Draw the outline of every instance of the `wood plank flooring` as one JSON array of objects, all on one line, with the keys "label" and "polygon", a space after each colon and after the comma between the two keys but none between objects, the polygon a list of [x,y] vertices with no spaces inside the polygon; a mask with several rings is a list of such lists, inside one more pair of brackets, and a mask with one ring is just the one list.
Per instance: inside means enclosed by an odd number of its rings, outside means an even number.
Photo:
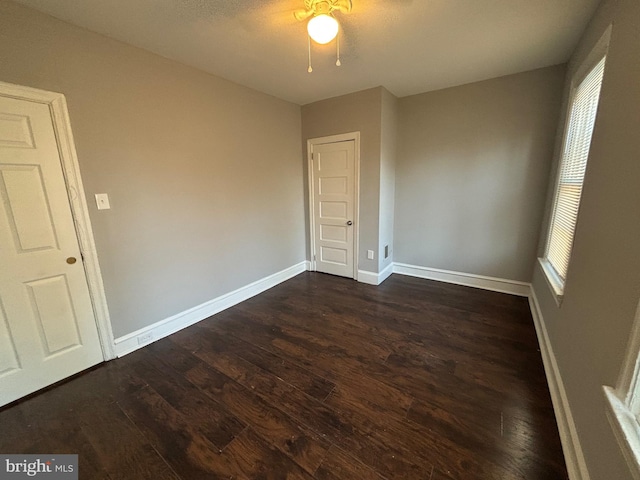
[{"label": "wood plank flooring", "polygon": [[529,307],[524,298],[396,275],[377,287],[316,273],[304,273],[258,296],[121,359],[114,360],[48,390],[0,410],[0,453],[79,453],[81,479],[316,479],[320,480],[397,479],[444,480],[501,479],[551,480],[568,478]]}]

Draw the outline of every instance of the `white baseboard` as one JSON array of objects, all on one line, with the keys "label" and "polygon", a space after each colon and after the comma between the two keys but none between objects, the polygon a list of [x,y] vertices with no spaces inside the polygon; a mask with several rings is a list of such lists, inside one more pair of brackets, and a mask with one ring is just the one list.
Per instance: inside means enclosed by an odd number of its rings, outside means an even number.
[{"label": "white baseboard", "polygon": [[382,272],[378,273],[371,272],[362,270],[358,270],[358,276],[357,281],[363,283],[377,286],[381,284],[385,280],[393,273],[394,269],[394,264],[392,263],[382,270]]},{"label": "white baseboard", "polygon": [[357,281],[363,283],[371,285],[378,285],[378,274],[376,273],[362,270],[358,270],[358,276]]},{"label": "white baseboard", "polygon": [[392,262],[378,274],[379,283],[377,284],[380,284],[386,280],[393,273],[394,269],[394,263]]},{"label": "white baseboard", "polygon": [[525,282],[465,273],[400,263],[394,263],[393,273],[450,283],[520,296],[528,297],[531,289],[531,285]]},{"label": "white baseboard", "polygon": [[590,478],[575,425],[558,365],[548,335],[546,327],[535,292],[532,288],[529,298],[530,307],[541,351],[544,367],[551,396],[562,445],[567,469],[570,480],[589,480]]},{"label": "white baseboard", "polygon": [[209,301],[121,337],[114,340],[116,357],[121,357],[155,341],[165,337],[207,318],[269,289],[309,269],[309,261],[300,263]]}]

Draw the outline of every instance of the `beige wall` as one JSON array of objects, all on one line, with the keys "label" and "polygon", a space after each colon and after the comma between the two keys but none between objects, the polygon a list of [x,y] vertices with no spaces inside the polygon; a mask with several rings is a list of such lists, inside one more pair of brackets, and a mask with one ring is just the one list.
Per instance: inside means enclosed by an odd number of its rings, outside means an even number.
[{"label": "beige wall", "polygon": [[[0,0],[0,81],[60,92],[66,95],[99,255],[115,336],[120,336],[163,319],[305,260],[305,243],[299,107],[68,24],[20,6]],[[92,200],[94,193],[109,193],[112,209],[98,212]]]},{"label": "beige wall", "polygon": [[559,309],[556,305],[540,269],[535,269],[533,285],[556,357],[592,480],[625,480],[631,478],[605,415],[602,385],[616,386],[640,293],[640,87],[640,2],[633,0],[605,1],[591,22],[569,66],[570,74],[576,69],[612,21],[613,29],[602,88],[600,104],[592,141],[571,261],[566,282],[564,301]]},{"label": "beige wall", "polygon": [[[367,250],[379,251],[379,221],[380,207],[379,203],[382,91],[381,87],[370,89],[309,104],[302,107],[302,139],[306,157],[306,143],[308,139],[357,131],[361,132],[360,141],[360,192],[359,231],[359,250],[358,269],[378,273],[378,254],[374,260],[368,260],[366,256]],[[308,210],[308,192],[305,191],[305,205]],[[309,242],[307,238],[307,255],[309,255],[308,246]],[[305,176],[307,170],[305,161]]]},{"label": "beige wall", "polygon": [[453,88],[407,97],[400,99],[399,150],[396,168],[395,244],[394,261],[409,264],[528,282],[532,275],[559,110],[565,66],[556,66]]},{"label": "beige wall", "polygon": [[[393,262],[393,237],[395,206],[395,173],[397,154],[398,122],[398,99],[386,89],[382,89],[381,120],[380,180],[379,211],[379,236],[378,271],[382,271]],[[388,244],[390,254],[385,259],[385,248]]]}]

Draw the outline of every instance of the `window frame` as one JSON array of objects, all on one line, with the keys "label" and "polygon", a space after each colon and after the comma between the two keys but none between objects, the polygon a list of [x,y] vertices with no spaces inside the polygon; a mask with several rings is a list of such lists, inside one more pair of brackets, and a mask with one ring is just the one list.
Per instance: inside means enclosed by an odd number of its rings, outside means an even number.
[{"label": "window frame", "polygon": [[[582,201],[582,193],[578,206],[572,241],[569,252],[569,261],[564,281],[559,275],[548,259],[549,244],[554,221],[562,168],[562,163],[567,147],[567,138],[577,89],[583,81],[607,54],[610,41],[612,25],[610,25],[583,61],[576,69],[572,76],[567,104],[564,113],[565,117],[555,167],[555,176],[554,187],[552,191],[551,203],[548,222],[544,238],[544,250],[538,261],[556,304],[560,306],[564,297],[565,288],[569,277],[571,261],[575,239],[575,234],[580,214],[580,205]],[[585,181],[589,163],[587,159],[585,174],[582,180],[582,189],[584,189]],[[600,102],[599,102],[593,129],[595,133],[596,127]],[[605,61],[605,75],[606,73],[606,59]],[[602,83],[604,85],[604,75]],[[590,156],[590,146],[588,155]]]},{"label": "window frame", "polygon": [[636,480],[640,480],[640,300],[636,310],[635,319],[621,372],[615,388],[604,385],[603,389],[606,407],[606,415],[614,433],[633,478]]}]

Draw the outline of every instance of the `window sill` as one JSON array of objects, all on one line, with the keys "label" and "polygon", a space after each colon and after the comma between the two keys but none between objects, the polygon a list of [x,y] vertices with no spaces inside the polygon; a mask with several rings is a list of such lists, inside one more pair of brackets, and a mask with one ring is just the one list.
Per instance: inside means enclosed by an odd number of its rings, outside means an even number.
[{"label": "window sill", "polygon": [[557,306],[560,307],[563,299],[564,293],[564,285],[558,277],[549,263],[545,258],[538,258],[538,261],[544,274],[546,280]]},{"label": "window sill", "polygon": [[628,408],[620,399],[612,387],[603,386],[607,407],[606,414],[633,478],[636,480],[640,480],[640,425],[632,413]]}]

